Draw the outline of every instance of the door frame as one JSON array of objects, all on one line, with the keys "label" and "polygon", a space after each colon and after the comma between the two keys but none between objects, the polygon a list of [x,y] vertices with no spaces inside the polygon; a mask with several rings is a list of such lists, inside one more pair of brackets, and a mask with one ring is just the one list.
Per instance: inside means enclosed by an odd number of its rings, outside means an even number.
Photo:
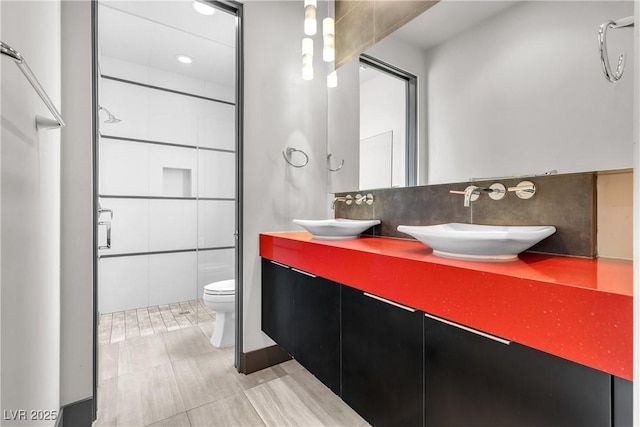
[{"label": "door frame", "polygon": [[[218,8],[235,15],[237,20],[236,31],[236,75],[235,79],[236,87],[235,112],[236,124],[235,128],[236,146],[236,184],[235,217],[236,221],[235,246],[235,281],[236,303],[234,365],[238,372],[244,372],[243,347],[243,234],[243,155],[244,83],[243,5],[233,0],[203,0]],[[98,0],[91,0],[91,22],[92,104],[92,215],[93,231],[92,235],[93,259],[93,277],[92,281],[93,297],[93,332],[92,379],[93,383],[92,416],[93,420],[97,418],[98,396],[98,329],[99,325],[98,294],[98,246],[99,170],[98,145],[99,135],[98,83],[99,77],[98,50]]]}]

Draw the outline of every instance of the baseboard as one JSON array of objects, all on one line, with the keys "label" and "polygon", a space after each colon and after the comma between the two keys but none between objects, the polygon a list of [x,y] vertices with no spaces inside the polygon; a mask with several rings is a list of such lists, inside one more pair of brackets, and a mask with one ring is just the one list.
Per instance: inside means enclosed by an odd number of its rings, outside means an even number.
[{"label": "baseboard", "polygon": [[91,397],[86,399],[63,406],[60,410],[59,414],[54,427],[91,427],[92,423],[94,419],[93,414],[93,397]]},{"label": "baseboard", "polygon": [[291,359],[292,357],[281,347],[277,345],[268,347],[242,354],[243,363],[240,365],[244,367],[244,370],[242,373],[249,374],[283,362]]}]

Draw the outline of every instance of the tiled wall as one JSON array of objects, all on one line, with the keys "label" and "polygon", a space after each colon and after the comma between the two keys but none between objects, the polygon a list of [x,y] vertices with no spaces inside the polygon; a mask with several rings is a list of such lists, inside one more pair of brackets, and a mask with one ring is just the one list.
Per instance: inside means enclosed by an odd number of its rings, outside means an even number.
[{"label": "tiled wall", "polygon": [[[490,199],[487,194],[482,194],[478,200],[471,203],[471,207],[463,207],[463,195],[450,194],[449,190],[464,190],[470,182],[375,190],[370,191],[374,197],[373,206],[336,203],[335,214],[336,218],[380,219],[382,224],[374,228],[372,233],[381,236],[404,238],[411,238],[397,231],[397,225],[430,225],[453,222],[495,225],[554,225],[557,229],[556,233],[533,247],[532,251],[555,254],[593,257],[597,255],[596,233],[597,221],[596,202],[597,198],[596,173],[577,173],[526,178],[536,185],[536,193],[533,198],[526,200],[520,199],[513,193],[508,193],[504,199],[497,201]],[[508,187],[517,185],[522,179],[501,179],[489,181],[475,181],[475,185],[486,187],[498,181]],[[357,194],[352,192],[337,195]]]},{"label": "tiled wall", "polygon": [[[123,121],[116,123],[100,122],[99,157],[100,207],[113,210],[111,249],[100,249],[99,272],[100,311],[104,313],[195,299],[201,296],[206,283],[233,278],[235,265],[235,106],[228,101],[220,102],[144,86],[151,83],[155,86],[190,93],[192,88],[177,77],[173,80],[146,67],[138,67],[104,57],[101,62],[118,65],[109,68],[116,75],[100,78],[100,103]],[[202,85],[201,92],[216,99],[227,97],[226,91],[213,92]]]},{"label": "tiled wall", "polygon": [[598,208],[597,223],[597,248],[598,256],[612,258],[633,259],[633,170],[626,170],[621,172],[611,173],[599,173],[597,179],[597,204]]},{"label": "tiled wall", "polygon": [[335,0],[336,37],[336,68],[341,66],[373,45],[438,2],[439,1],[365,0]]}]

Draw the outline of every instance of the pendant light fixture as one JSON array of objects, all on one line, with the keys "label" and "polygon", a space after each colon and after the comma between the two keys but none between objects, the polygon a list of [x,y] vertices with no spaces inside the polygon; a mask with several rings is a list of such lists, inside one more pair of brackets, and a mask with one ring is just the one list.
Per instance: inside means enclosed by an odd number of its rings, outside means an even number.
[{"label": "pendant light fixture", "polygon": [[335,59],[335,29],[334,18],[328,17],[323,20],[323,60],[326,62],[333,62]]},{"label": "pendant light fixture", "polygon": [[302,80],[313,80],[313,39],[311,38],[307,37],[302,39]]},{"label": "pendant light fixture", "polygon": [[334,70],[328,74],[327,77],[327,87],[329,88],[333,88],[337,87],[338,83],[337,71],[335,70]]},{"label": "pendant light fixture", "polygon": [[317,31],[317,22],[316,18],[317,6],[317,0],[305,0],[304,3],[305,14],[304,23],[304,33],[309,36],[315,35]]}]

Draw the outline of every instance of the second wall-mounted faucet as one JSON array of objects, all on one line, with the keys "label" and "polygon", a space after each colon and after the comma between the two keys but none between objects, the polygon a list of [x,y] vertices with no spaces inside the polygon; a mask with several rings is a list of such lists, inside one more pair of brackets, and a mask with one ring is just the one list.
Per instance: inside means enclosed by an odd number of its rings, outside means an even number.
[{"label": "second wall-mounted faucet", "polygon": [[351,195],[342,196],[338,196],[334,197],[331,205],[331,209],[335,209],[336,202],[343,202],[347,205],[351,205],[355,201],[356,205],[360,205],[364,203],[368,205],[372,205],[374,200],[374,196],[370,193],[365,194],[367,195],[356,194],[355,198]]},{"label": "second wall-mounted faucet", "polygon": [[463,191],[451,190],[450,193],[464,195],[464,206],[469,207],[472,202],[477,200],[482,192],[488,193],[490,197],[494,200],[500,200],[505,197],[506,193],[506,187],[499,183],[493,183],[489,188],[479,187],[474,185],[470,185]]},{"label": "second wall-mounted faucet", "polygon": [[464,206],[468,207],[479,198],[481,193],[487,193],[492,200],[500,200],[504,198],[508,192],[514,192],[517,197],[521,199],[530,199],[536,192],[536,185],[529,181],[522,181],[517,186],[506,188],[502,183],[495,183],[487,188],[474,185],[469,185],[464,191],[454,190],[449,191],[452,194],[464,195]]}]

